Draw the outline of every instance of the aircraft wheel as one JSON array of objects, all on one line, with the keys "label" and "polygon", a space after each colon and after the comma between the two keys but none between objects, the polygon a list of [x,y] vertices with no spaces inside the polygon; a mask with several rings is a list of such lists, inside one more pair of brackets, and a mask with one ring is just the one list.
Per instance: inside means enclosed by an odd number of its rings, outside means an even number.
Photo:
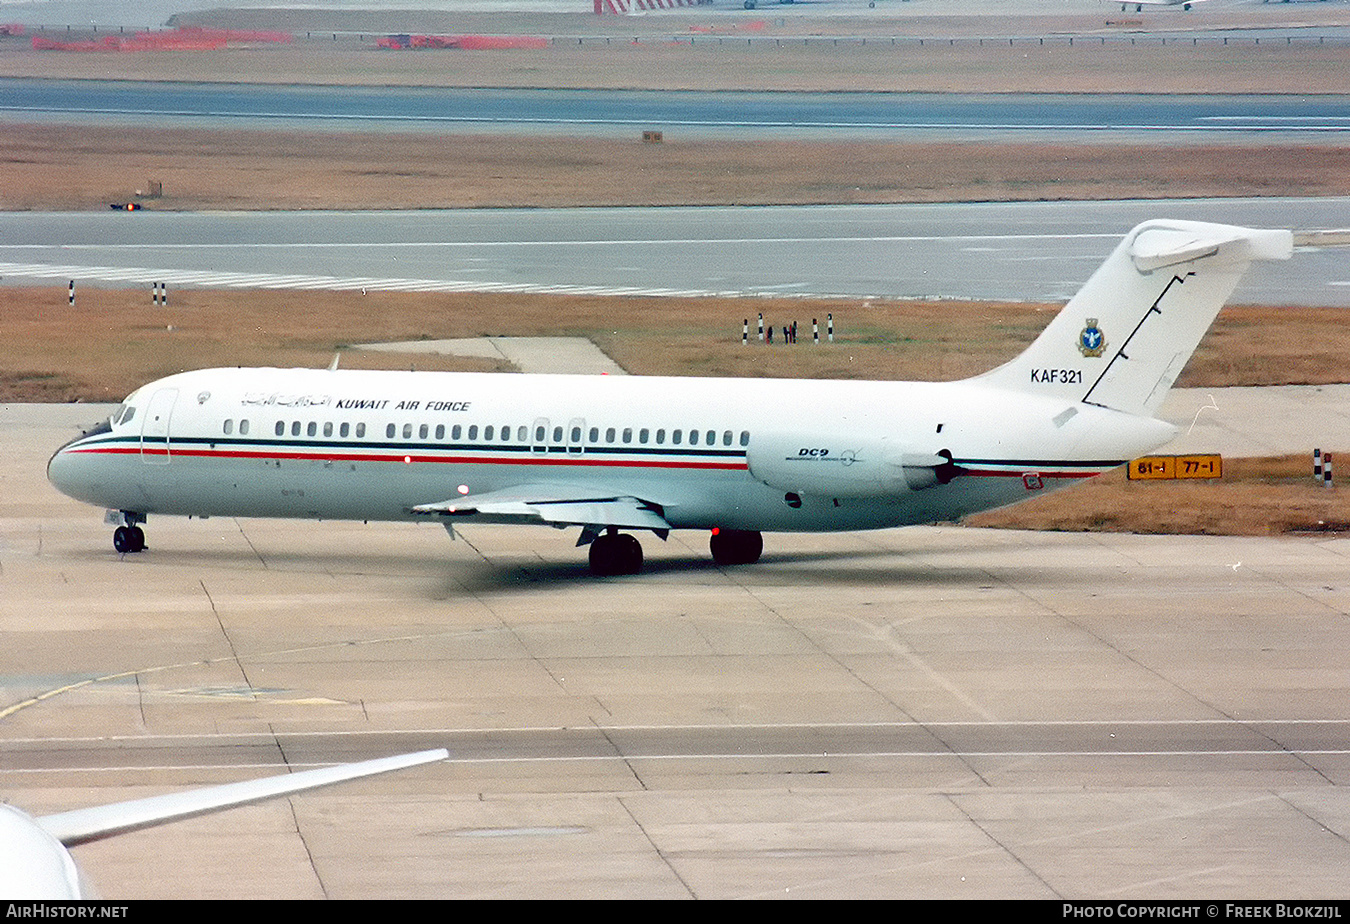
[{"label": "aircraft wheel", "polygon": [[614,533],[597,537],[591,544],[589,555],[590,567],[593,573],[599,576],[610,576],[630,574],[636,574],[641,570],[643,554],[640,542],[633,535]]},{"label": "aircraft wheel", "polygon": [[135,553],[145,550],[145,538],[143,530],[137,526],[123,526],[115,529],[113,536],[113,544],[116,551],[123,554]]},{"label": "aircraft wheel", "polygon": [[720,566],[752,564],[760,559],[763,548],[762,534],[758,531],[720,530],[710,537],[710,548],[713,559]]}]

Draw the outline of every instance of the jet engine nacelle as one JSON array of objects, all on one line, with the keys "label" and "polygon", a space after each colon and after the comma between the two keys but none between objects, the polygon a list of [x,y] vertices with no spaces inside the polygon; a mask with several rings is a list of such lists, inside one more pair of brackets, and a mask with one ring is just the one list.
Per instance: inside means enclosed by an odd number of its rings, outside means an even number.
[{"label": "jet engine nacelle", "polygon": [[942,450],[935,454],[912,453],[889,438],[858,439],[835,436],[815,438],[795,434],[755,436],[747,449],[747,464],[752,475],[769,486],[783,491],[837,497],[871,496],[904,493],[947,483],[958,472],[949,452]]}]

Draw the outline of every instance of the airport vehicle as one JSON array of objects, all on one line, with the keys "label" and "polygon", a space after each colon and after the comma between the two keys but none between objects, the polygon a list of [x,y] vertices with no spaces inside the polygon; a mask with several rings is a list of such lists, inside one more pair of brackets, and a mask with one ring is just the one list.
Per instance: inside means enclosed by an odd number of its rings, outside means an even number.
[{"label": "airport vehicle", "polygon": [[712,558],[721,566],[759,561],[765,531],[848,531],[947,520],[1014,502],[1103,472],[1169,442],[1175,429],[1152,416],[1244,271],[1255,260],[1287,259],[1294,249],[1293,232],[1159,219],[1135,227],[1026,351],[998,369],[964,381],[940,383],[257,369],[217,369],[180,373],[146,385],[131,394],[106,423],[61,447],[48,463],[49,480],[68,496],[108,508],[117,552],[138,552],[146,546],[141,525],[149,514],[375,520],[440,519],[453,538],[456,522],[528,523],[579,528],[595,574],[631,574],[641,569],[642,549],[631,531],[709,530]]},{"label": "airport vehicle", "polygon": [[0,803],[0,895],[7,899],[52,900],[86,899],[94,897],[67,848],[133,831],[350,780],[445,759],[449,752],[438,749],[230,784],[78,810],[36,818],[12,806]]}]

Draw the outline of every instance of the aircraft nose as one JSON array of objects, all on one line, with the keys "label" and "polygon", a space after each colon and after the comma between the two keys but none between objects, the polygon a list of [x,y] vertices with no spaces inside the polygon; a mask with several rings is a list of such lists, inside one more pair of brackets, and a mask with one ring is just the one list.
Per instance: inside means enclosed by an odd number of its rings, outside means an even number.
[{"label": "aircraft nose", "polygon": [[63,493],[72,496],[75,470],[77,464],[69,448],[79,442],[82,437],[68,443],[57,449],[49,461],[47,467],[47,476],[50,483]]},{"label": "aircraft nose", "polygon": [[92,495],[96,486],[92,482],[87,453],[81,453],[80,448],[93,438],[111,429],[105,424],[69,441],[57,449],[48,462],[47,475],[50,483],[65,495],[86,502],[99,503]]}]

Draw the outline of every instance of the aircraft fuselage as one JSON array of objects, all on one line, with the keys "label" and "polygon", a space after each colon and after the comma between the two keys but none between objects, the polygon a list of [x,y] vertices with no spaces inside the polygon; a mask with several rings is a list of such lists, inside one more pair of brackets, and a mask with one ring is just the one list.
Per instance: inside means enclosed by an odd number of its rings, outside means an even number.
[{"label": "aircraft fuselage", "polygon": [[[968,383],[919,383],[251,369],[216,369],[179,374],[149,384],[130,396],[108,426],[61,447],[49,464],[49,477],[63,492],[94,505],[142,514],[377,520],[414,520],[414,506],[465,496],[479,496],[521,484],[560,483],[592,492],[637,496],[656,506],[670,527],[778,531],[856,530],[950,519],[1100,473],[1171,438],[1172,429],[1155,420],[1052,398],[1037,400]],[[950,459],[945,480],[930,474]]]}]

